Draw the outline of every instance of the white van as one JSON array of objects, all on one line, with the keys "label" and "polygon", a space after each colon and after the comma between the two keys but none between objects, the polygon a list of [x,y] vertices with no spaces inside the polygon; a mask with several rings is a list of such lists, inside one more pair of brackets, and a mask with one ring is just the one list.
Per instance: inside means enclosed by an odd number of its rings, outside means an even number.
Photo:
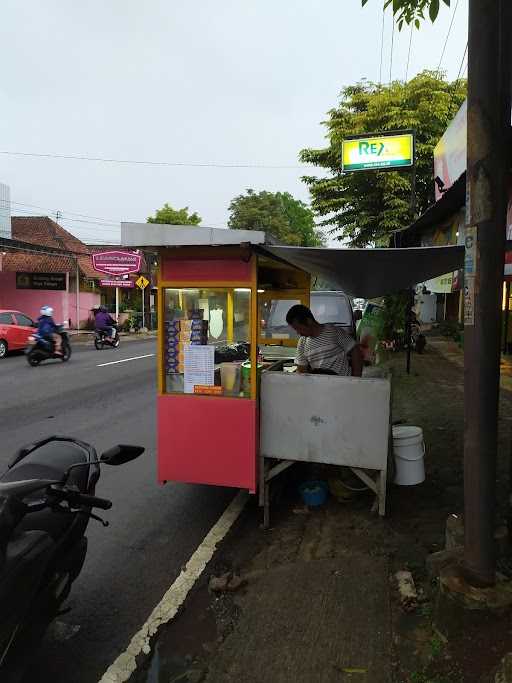
[{"label": "white van", "polygon": [[[318,291],[310,291],[310,308],[316,320],[320,323],[331,323],[343,327],[354,339],[356,334],[356,321],[360,316],[360,310],[355,317],[350,298],[342,291]],[[260,337],[266,341],[264,355],[268,357],[276,355],[280,356],[293,357],[295,353],[295,348],[279,346],[279,340],[284,338],[289,339],[297,338],[297,333],[286,323],[286,315],[292,306],[301,302],[299,301],[280,299],[272,302],[267,318],[261,320],[261,333]],[[269,348],[276,344],[275,353]]]}]

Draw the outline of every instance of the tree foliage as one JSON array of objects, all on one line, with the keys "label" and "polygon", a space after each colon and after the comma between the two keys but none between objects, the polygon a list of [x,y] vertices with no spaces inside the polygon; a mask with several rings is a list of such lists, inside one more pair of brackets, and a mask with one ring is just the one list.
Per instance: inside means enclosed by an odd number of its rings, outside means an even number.
[{"label": "tree foliage", "polygon": [[147,218],[147,223],[158,223],[176,225],[197,225],[201,223],[202,219],[196,212],[190,214],[187,206],[181,209],[175,209],[166,202],[163,207],[155,212],[155,215]]},{"label": "tree foliage", "polygon": [[[416,28],[420,28],[421,21],[425,19],[425,14],[428,10],[429,19],[434,22],[438,15],[440,7],[440,0],[384,0],[384,9],[391,5],[395,17],[400,31],[404,24],[410,24],[414,21]],[[442,0],[446,6],[450,7],[450,0]],[[367,4],[369,0],[361,0],[363,7]]]},{"label": "tree foliage", "polygon": [[433,162],[433,150],[453,116],[465,98],[466,81],[447,82],[442,76],[426,70],[407,83],[396,81],[385,87],[364,81],[343,89],[339,105],[330,111],[326,122],[328,147],[322,149],[304,149],[300,155],[302,161],[321,167],[330,173],[327,177],[307,176],[303,178],[311,190],[313,211],[323,219],[321,225],[328,226],[331,233],[355,246],[364,246],[377,243],[392,231],[406,226],[411,220],[412,175],[410,171],[390,172],[369,171],[342,174],[341,170],[342,142],[345,136],[402,129],[414,129],[416,134],[416,213],[422,213],[434,201]]},{"label": "tree foliage", "polygon": [[316,228],[313,211],[303,202],[296,199],[288,193],[262,191],[257,193],[252,189],[247,189],[246,193],[235,197],[231,202],[229,208],[230,215],[228,225],[234,229],[259,230],[267,231],[286,244],[301,246],[321,246],[323,242],[321,234]]}]

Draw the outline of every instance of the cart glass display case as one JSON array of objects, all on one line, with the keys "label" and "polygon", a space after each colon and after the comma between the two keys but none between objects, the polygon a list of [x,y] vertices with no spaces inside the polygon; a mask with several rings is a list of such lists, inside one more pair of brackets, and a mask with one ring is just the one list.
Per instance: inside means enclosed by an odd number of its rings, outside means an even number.
[{"label": "cart glass display case", "polygon": [[261,374],[273,364],[272,353],[267,359],[264,350],[292,353],[296,342],[289,331],[269,331],[265,326],[272,315],[281,324],[289,307],[296,303],[309,303],[310,278],[308,274],[245,245],[244,246],[177,247],[160,249],[159,295],[159,312],[158,476],[159,482],[176,481],[237,487],[256,492],[259,431],[259,391]]},{"label": "cart glass display case", "polygon": [[[163,288],[164,306],[163,339],[164,345],[165,393],[191,393],[218,396],[250,397],[250,359],[251,287],[226,288],[206,287],[188,288]],[[201,373],[201,362],[204,367]]]}]

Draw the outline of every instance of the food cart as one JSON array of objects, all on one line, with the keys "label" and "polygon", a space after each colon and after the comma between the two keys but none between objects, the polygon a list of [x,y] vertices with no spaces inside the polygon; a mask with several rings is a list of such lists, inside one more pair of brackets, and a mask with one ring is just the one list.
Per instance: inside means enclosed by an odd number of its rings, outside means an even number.
[{"label": "food cart", "polygon": [[[308,460],[347,464],[359,468],[386,469],[389,413],[389,392],[383,394],[385,422],[378,464],[374,457],[367,462],[353,443],[350,458],[331,441],[328,451],[319,449],[309,455],[296,451],[297,425],[293,425],[288,448],[285,439],[278,443],[273,438],[280,430],[279,421],[288,421],[284,401],[293,413],[297,403],[286,398],[286,387],[292,385],[291,392],[302,396],[301,407],[308,405],[317,413],[327,387],[341,382],[346,386],[345,377],[308,377],[314,381],[303,388],[305,378],[293,373],[293,351],[297,341],[290,329],[278,332],[265,330],[265,322],[270,312],[284,300],[289,307],[297,303],[309,304],[311,274],[269,253],[267,237],[260,232],[171,228],[160,240],[158,290],[158,480],[163,483],[173,481],[218,485],[243,488],[255,494],[260,478],[262,490],[267,490],[270,479],[265,479],[266,459]],[[333,436],[337,440],[333,410],[330,415],[319,413],[317,422],[306,422],[304,426],[320,435],[328,419]],[[335,392],[328,399],[338,403],[336,410],[346,413],[343,403],[347,397]],[[347,383],[357,385],[367,380],[348,378]],[[280,404],[279,411],[273,411],[272,403]],[[272,382],[262,379],[272,373]],[[355,405],[355,393],[348,403]],[[268,424],[268,429],[263,428],[262,417]],[[260,443],[268,450],[260,453]],[[141,238],[131,237],[140,244]]]},{"label": "food cart", "polygon": [[[312,264],[318,274],[345,271],[334,258],[358,259],[353,269],[363,296],[376,284],[364,285],[368,267],[362,267],[363,252],[374,251],[370,258],[389,261],[390,252],[403,250],[339,250],[329,249],[295,250],[277,246],[262,232],[122,223],[122,244],[154,249],[159,255],[158,300],[158,480],[162,483],[174,481],[236,487],[256,493],[259,483],[261,503],[268,523],[269,484],[273,477],[297,460],[349,466],[375,493],[378,512],[384,515],[390,422],[390,378],[301,375],[293,372],[293,350],[297,342],[290,328],[269,329],[265,326],[271,311],[298,303],[309,304]],[[458,257],[438,252],[438,270],[452,264]],[[394,287],[398,285],[396,262],[385,275]],[[418,252],[416,273],[426,269],[427,255]],[[415,277],[410,271],[401,279]]]}]

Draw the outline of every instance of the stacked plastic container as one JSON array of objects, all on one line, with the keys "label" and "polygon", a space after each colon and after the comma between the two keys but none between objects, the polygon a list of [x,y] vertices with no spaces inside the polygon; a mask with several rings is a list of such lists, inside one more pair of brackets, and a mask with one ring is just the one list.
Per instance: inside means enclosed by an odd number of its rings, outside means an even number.
[{"label": "stacked plastic container", "polygon": [[184,373],[184,349],[186,345],[206,345],[208,342],[208,321],[203,320],[203,310],[194,310],[189,312],[189,318],[165,322],[165,365],[167,374]]}]

